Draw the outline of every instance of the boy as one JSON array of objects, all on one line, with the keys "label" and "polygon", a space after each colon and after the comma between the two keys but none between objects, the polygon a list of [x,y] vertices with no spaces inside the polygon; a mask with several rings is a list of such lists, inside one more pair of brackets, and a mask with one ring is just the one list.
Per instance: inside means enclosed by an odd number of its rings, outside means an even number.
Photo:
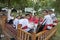
[{"label": "boy", "polygon": [[38,15],[34,15],[33,17],[32,13],[29,14],[30,16],[29,20],[30,24],[34,25],[34,31],[35,33],[38,25],[38,20],[39,20],[37,16]]},{"label": "boy", "polygon": [[52,10],[49,10],[49,13],[53,21],[53,26],[56,26],[58,22],[57,18],[56,17],[56,16]]},{"label": "boy", "polygon": [[51,19],[50,15],[49,15],[47,10],[43,10],[42,14],[44,15],[44,20],[40,28],[39,28],[38,32],[44,30],[48,30],[52,29],[53,23],[52,19]]},{"label": "boy", "polygon": [[29,20],[28,19],[30,18],[29,14],[26,14],[25,17],[19,20],[19,24],[23,26],[21,28],[27,32],[28,32],[32,29],[33,29],[32,25],[29,24]]}]

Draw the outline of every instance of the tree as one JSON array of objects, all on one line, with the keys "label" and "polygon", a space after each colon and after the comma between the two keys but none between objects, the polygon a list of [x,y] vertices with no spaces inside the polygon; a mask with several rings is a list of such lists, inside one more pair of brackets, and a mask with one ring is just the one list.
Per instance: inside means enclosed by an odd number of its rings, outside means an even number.
[{"label": "tree", "polygon": [[56,0],[54,6],[52,7],[55,7],[57,13],[58,11],[60,14],[60,0]]},{"label": "tree", "polygon": [[32,1],[28,0],[11,0],[11,3],[12,7],[23,10],[25,7],[32,7],[33,3]]},{"label": "tree", "polygon": [[34,8],[36,11],[40,8],[39,3],[36,3],[34,7]]},{"label": "tree", "polygon": [[6,2],[6,4],[9,8],[12,7],[19,9],[20,7],[20,9],[24,9],[24,8],[29,6],[29,8],[32,4],[32,2],[28,0],[0,0],[0,3],[5,4]]}]

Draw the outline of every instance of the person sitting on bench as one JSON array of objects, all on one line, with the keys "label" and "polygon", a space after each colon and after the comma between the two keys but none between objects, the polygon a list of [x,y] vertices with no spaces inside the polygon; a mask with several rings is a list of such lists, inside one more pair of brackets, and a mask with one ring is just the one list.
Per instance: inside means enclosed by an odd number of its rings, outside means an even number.
[{"label": "person sitting on bench", "polygon": [[32,28],[33,30],[32,24],[31,26],[28,19],[30,18],[29,14],[26,14],[25,17],[19,20],[19,24],[23,26],[21,27],[24,31],[29,32]]},{"label": "person sitting on bench", "polygon": [[49,15],[47,10],[43,10],[42,13],[44,16],[44,20],[38,31],[39,32],[44,30],[48,30],[52,29],[53,23],[51,16]]},{"label": "person sitting on bench", "polygon": [[36,32],[38,24],[39,18],[38,19],[37,15],[35,15],[33,20],[34,26],[34,32]]},{"label": "person sitting on bench", "polygon": [[55,14],[52,10],[48,10],[51,17],[53,21],[53,27],[57,25],[58,21]]},{"label": "person sitting on bench", "polygon": [[30,11],[29,13],[29,17],[30,15],[29,22],[33,22],[34,21],[34,17]]}]

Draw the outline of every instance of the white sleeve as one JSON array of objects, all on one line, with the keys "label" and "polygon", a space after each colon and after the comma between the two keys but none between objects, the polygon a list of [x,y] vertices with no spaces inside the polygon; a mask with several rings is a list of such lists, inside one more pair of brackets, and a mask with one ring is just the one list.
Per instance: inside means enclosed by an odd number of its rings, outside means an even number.
[{"label": "white sleeve", "polygon": [[54,13],[52,16],[53,21],[57,20],[56,16],[55,15]]},{"label": "white sleeve", "polygon": [[13,24],[15,24],[15,20],[14,19]]},{"label": "white sleeve", "polygon": [[13,23],[13,27],[16,27],[17,30],[18,20],[14,20]]},{"label": "white sleeve", "polygon": [[30,29],[34,28],[34,24],[32,23],[28,23],[28,26]]},{"label": "white sleeve", "polygon": [[22,24],[22,22],[23,21],[19,20],[19,24]]}]

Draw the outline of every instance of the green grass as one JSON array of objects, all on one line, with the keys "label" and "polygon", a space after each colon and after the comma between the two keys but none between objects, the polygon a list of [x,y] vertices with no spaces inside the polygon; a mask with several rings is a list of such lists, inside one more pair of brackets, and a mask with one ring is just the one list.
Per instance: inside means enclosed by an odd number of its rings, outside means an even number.
[{"label": "green grass", "polygon": [[51,40],[60,40],[60,23],[59,21],[57,28],[56,26],[57,30],[55,37]]},{"label": "green grass", "polygon": [[57,16],[59,22],[57,26],[56,25],[57,31],[55,37],[53,37],[53,40],[60,40],[60,15]]}]

